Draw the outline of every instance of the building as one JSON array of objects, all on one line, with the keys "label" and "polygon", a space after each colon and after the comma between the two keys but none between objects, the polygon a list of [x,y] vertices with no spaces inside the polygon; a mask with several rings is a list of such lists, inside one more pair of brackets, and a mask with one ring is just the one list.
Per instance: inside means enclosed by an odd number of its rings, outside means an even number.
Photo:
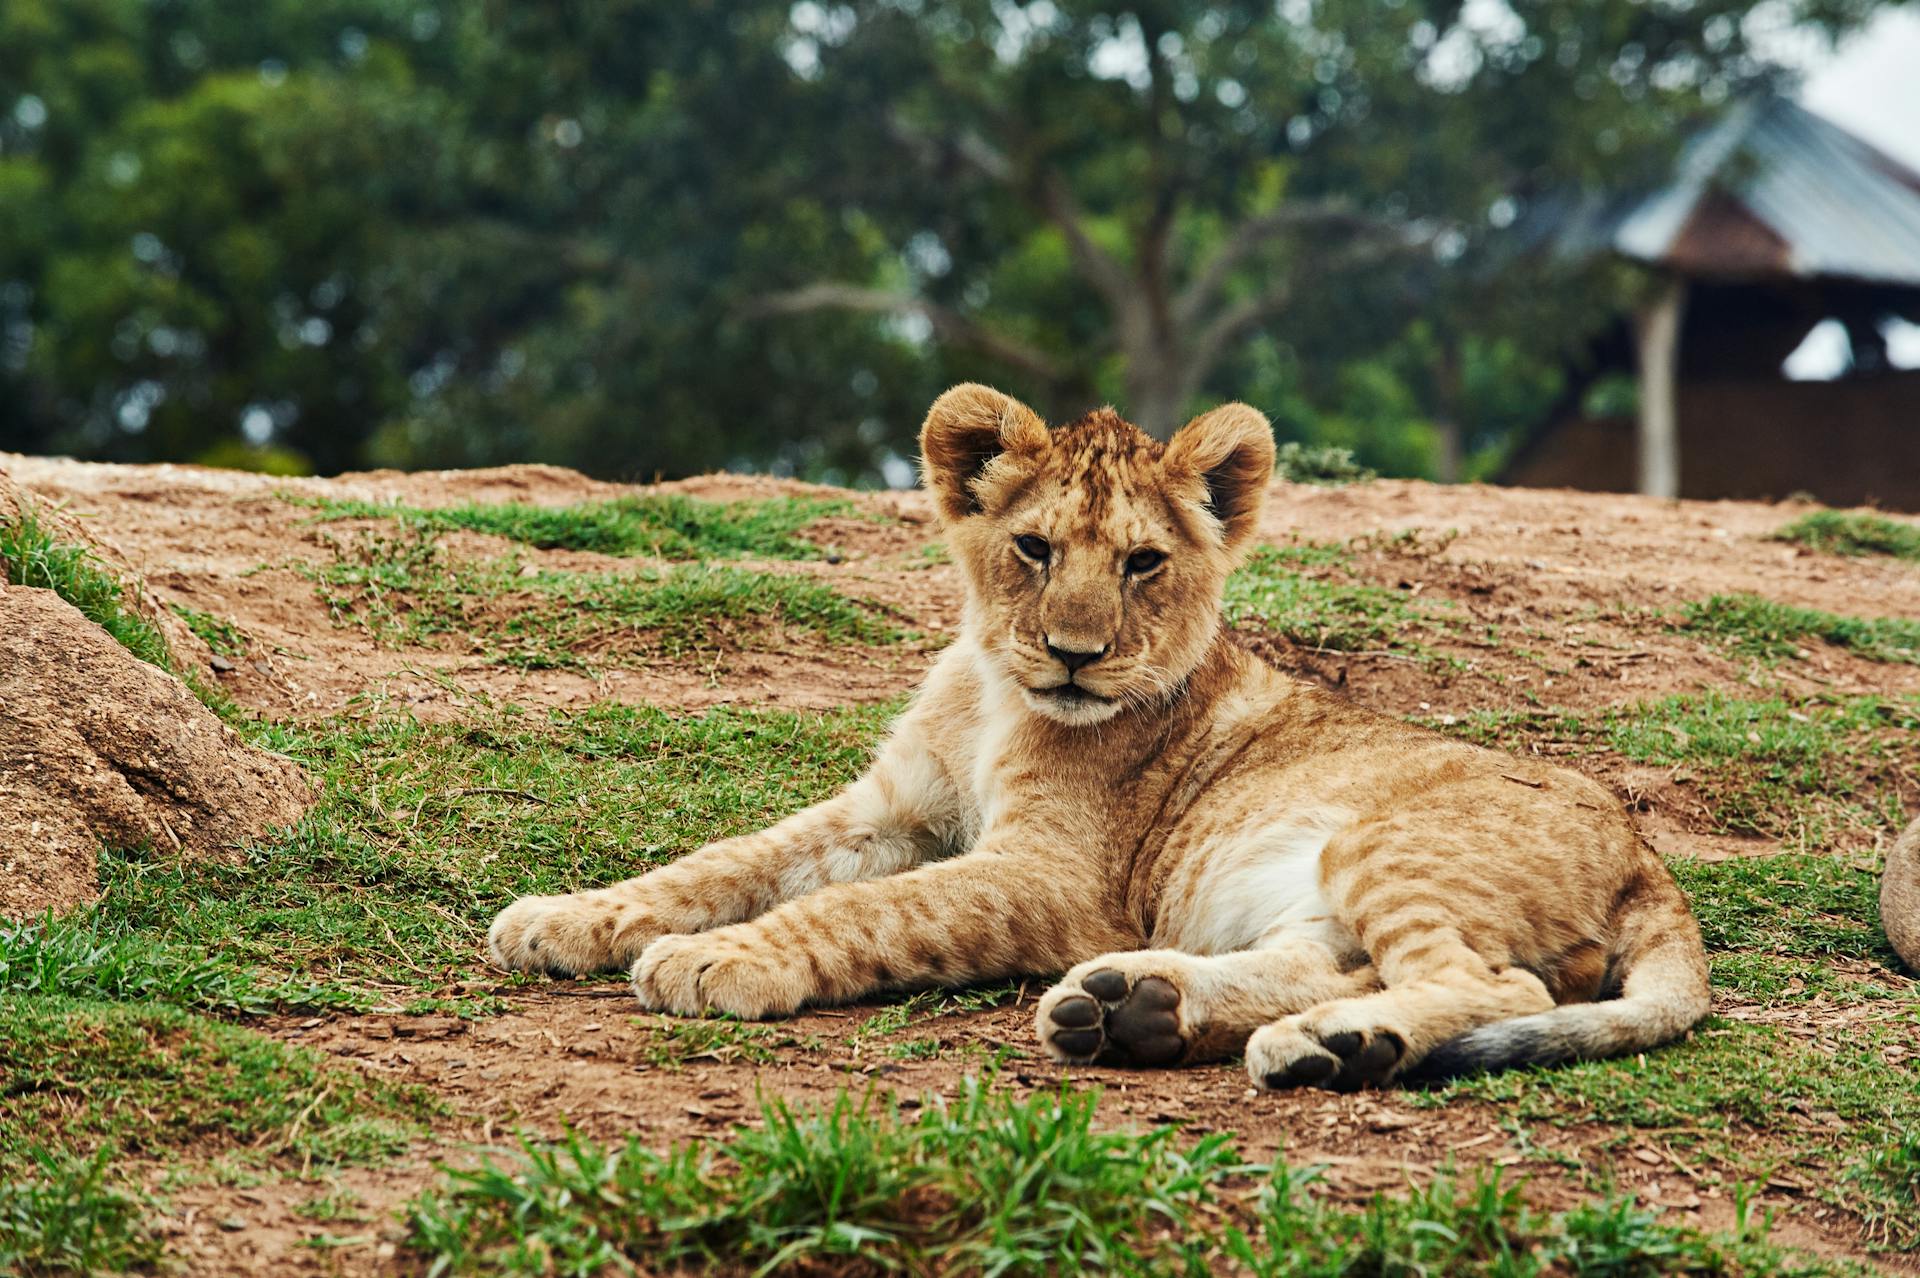
[{"label": "building", "polygon": [[[1647,270],[1650,300],[1600,339],[1560,410],[1522,440],[1499,477],[1505,483],[1706,498],[1773,498],[1804,492],[1831,504],[1877,503],[1895,509],[1920,510],[1920,372],[1888,357],[1887,334],[1920,339],[1899,326],[1920,323],[1920,176],[1850,133],[1779,96],[1743,101],[1682,147],[1671,182],[1647,194],[1582,197],[1547,205],[1522,223],[1531,244],[1573,259],[1608,252]],[[1600,377],[1620,372],[1634,378],[1638,417],[1587,417],[1581,392]],[[1810,338],[1832,351],[1838,377],[1795,381],[1782,368]]]}]

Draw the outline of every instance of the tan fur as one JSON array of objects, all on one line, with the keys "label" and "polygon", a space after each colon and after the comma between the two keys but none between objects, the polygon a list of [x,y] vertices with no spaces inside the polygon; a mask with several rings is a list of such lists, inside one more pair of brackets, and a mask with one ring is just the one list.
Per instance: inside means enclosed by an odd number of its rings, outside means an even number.
[{"label": "tan fur", "polygon": [[1040,1041],[1055,1058],[1156,1064],[1219,1058],[1241,1051],[1260,1086],[1359,1086],[1405,1075],[1431,1055],[1448,1070],[1637,1049],[1681,1034],[1707,1010],[1705,954],[1683,896],[1607,790],[1575,773],[1461,744],[1357,707],[1263,665],[1238,647],[1219,620],[1222,585],[1256,528],[1275,451],[1266,419],[1241,404],[1210,411],[1162,446],[1106,410],[1051,431],[1026,407],[983,386],[958,386],[933,405],[921,437],[927,478],[969,593],[964,624],[863,778],[838,795],[759,834],[718,843],[644,876],[600,891],[514,902],[492,925],[491,951],[505,967],[570,972],[631,966],[639,1000],[654,1010],[762,1017],[887,989],[1066,971],[1038,1007]]},{"label": "tan fur", "polygon": [[1912,971],[1920,972],[1920,820],[1916,820],[1896,842],[1887,854],[1880,892],[1880,912],[1885,931],[1893,948]]}]

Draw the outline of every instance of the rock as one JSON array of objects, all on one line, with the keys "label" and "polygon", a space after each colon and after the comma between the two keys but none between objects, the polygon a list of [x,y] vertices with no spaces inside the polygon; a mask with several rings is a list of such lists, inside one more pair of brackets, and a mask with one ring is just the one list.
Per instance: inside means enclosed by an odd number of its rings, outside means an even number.
[{"label": "rock", "polygon": [[1880,891],[1880,909],[1883,926],[1891,944],[1910,970],[1920,973],[1920,820],[1916,820],[1895,843],[1887,855]]},{"label": "rock", "polygon": [[312,801],[312,791],[297,763],[250,746],[205,707],[171,674],[136,658],[51,590],[0,585],[0,916],[18,917],[78,907],[98,897],[97,858],[100,847],[149,845],[162,856],[230,857],[235,844],[298,819]]}]

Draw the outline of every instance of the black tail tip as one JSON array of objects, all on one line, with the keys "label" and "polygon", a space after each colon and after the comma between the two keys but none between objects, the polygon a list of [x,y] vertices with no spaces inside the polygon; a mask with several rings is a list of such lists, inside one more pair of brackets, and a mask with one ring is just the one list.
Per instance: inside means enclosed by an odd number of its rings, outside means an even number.
[{"label": "black tail tip", "polygon": [[1551,1064],[1567,1058],[1552,1037],[1541,1027],[1526,1024],[1522,1021],[1512,1021],[1471,1030],[1442,1043],[1420,1060],[1404,1077],[1409,1083],[1438,1084],[1465,1077],[1533,1064]]}]

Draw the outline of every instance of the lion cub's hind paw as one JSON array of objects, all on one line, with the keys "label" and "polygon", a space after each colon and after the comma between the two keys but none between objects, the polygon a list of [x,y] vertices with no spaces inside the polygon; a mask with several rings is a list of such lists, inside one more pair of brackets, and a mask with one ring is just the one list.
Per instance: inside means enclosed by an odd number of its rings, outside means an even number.
[{"label": "lion cub's hind paw", "polygon": [[1188,1050],[1180,1019],[1181,990],[1170,981],[1158,976],[1144,976],[1132,982],[1117,968],[1099,968],[1077,981],[1065,980],[1044,1000],[1039,1019],[1042,1043],[1055,1058],[1069,1063],[1090,1063],[1097,1059],[1113,1064],[1154,1067],[1175,1064]]},{"label": "lion cub's hind paw", "polygon": [[1317,1036],[1284,1021],[1256,1032],[1247,1046],[1247,1065],[1255,1083],[1270,1091],[1306,1086],[1342,1092],[1356,1091],[1367,1086],[1381,1086],[1390,1080],[1406,1055],[1406,1043],[1395,1031],[1383,1029],[1368,1032],[1348,1030]]}]

